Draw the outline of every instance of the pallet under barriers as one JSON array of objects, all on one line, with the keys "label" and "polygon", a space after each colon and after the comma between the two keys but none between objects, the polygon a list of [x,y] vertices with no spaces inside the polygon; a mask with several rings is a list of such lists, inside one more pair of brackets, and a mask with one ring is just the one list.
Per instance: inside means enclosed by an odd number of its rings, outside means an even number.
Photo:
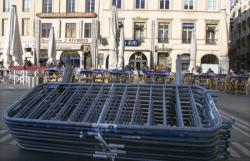
[{"label": "pallet under barriers", "polygon": [[10,132],[17,141],[20,148],[39,151],[81,155],[98,158],[108,158],[112,160],[160,160],[181,161],[186,160],[191,161],[206,161],[227,159],[228,154],[227,150],[230,133],[231,124],[227,121],[222,119],[208,91],[204,88],[196,86],[184,85],[169,85],[161,84],[157,85],[137,84],[43,84],[36,87],[29,93],[20,99],[10,107],[4,116],[4,120],[8,127]]}]

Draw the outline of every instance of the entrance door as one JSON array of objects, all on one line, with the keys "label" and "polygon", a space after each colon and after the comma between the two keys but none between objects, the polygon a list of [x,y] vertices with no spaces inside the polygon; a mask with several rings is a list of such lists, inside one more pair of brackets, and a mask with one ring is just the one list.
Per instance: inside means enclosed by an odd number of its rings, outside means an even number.
[{"label": "entrance door", "polygon": [[169,64],[169,53],[159,52],[158,55],[158,65],[163,69],[165,69],[169,67],[168,62]]},{"label": "entrance door", "polygon": [[129,64],[130,67],[135,70],[142,70],[142,68],[147,66],[147,60],[146,56],[142,53],[141,52],[137,52],[135,53],[130,57]]},{"label": "entrance door", "polygon": [[71,62],[74,67],[80,67],[80,56],[77,51],[65,51],[61,54],[60,59],[61,60],[62,60],[67,57],[70,57]]},{"label": "entrance door", "polygon": [[89,52],[87,53],[85,53],[84,58],[84,68],[87,69],[91,69],[92,65],[91,53]]},{"label": "entrance door", "polygon": [[181,57],[182,71],[186,71],[184,72],[188,71],[188,70],[190,63],[190,54],[188,53],[184,53],[186,54],[182,54]]}]

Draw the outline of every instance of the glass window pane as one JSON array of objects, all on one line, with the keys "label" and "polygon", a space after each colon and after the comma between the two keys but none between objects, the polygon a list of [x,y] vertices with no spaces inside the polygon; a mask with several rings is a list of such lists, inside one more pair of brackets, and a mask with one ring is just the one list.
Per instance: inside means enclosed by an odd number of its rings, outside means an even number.
[{"label": "glass window pane", "polygon": [[2,19],[2,36],[5,36],[7,33],[7,31],[8,19]]},{"label": "glass window pane", "polygon": [[9,12],[10,8],[10,1],[8,0],[3,0],[3,4],[4,2],[3,7],[3,12]]},{"label": "glass window pane", "polygon": [[169,9],[169,0],[165,0],[165,9]]},{"label": "glass window pane", "polygon": [[66,33],[65,37],[68,38],[75,38],[76,36],[76,24],[74,23],[67,23],[66,26]]},{"label": "glass window pane", "polygon": [[30,11],[30,0],[23,0],[23,12],[26,12]]},{"label": "glass window pane", "polygon": [[112,0],[112,6],[116,6],[116,0]]},{"label": "glass window pane", "polygon": [[145,7],[145,0],[141,0],[141,8],[144,9]]},{"label": "glass window pane", "polygon": [[183,24],[182,41],[184,43],[191,43],[192,33],[193,27],[194,29],[194,24],[192,23],[185,23]]},{"label": "glass window pane", "polygon": [[95,0],[85,0],[85,12],[95,12]]},{"label": "glass window pane", "polygon": [[30,19],[27,18],[23,18],[22,21],[22,36],[29,36],[29,23]]},{"label": "glass window pane", "polygon": [[91,12],[94,12],[95,10],[95,0],[91,0]]},{"label": "glass window pane", "polygon": [[208,6],[207,6],[209,11],[212,11],[217,9],[217,0],[208,0]]},{"label": "glass window pane", "polygon": [[117,8],[121,8],[121,0],[117,0]]},{"label": "glass window pane", "polygon": [[207,24],[206,29],[206,43],[209,44],[216,44],[216,31],[217,25],[209,24]]},{"label": "glass window pane", "polygon": [[139,9],[140,7],[140,0],[136,0],[136,8]]},{"label": "glass window pane", "polygon": [[85,23],[84,33],[84,37],[87,38],[91,38],[91,23]]},{"label": "glass window pane", "polygon": [[135,22],[134,25],[134,39],[138,40],[143,41],[144,37],[144,35],[145,25],[144,27],[145,23],[143,22]]},{"label": "glass window pane", "polygon": [[193,9],[193,0],[184,0],[184,9],[191,10]]},{"label": "glass window pane", "polygon": [[42,11],[44,13],[51,13],[52,11],[52,0],[43,0]]},{"label": "glass window pane", "polygon": [[46,38],[49,37],[50,28],[52,27],[52,23],[42,23],[42,37]]},{"label": "glass window pane", "polygon": [[75,10],[75,0],[67,0],[66,5],[66,12],[74,12]]},{"label": "glass window pane", "polygon": [[168,28],[169,24],[167,23],[159,23],[158,36],[158,42],[163,43],[168,43]]},{"label": "glass window pane", "polygon": [[164,6],[164,1],[166,0],[160,0],[160,9],[165,9]]}]

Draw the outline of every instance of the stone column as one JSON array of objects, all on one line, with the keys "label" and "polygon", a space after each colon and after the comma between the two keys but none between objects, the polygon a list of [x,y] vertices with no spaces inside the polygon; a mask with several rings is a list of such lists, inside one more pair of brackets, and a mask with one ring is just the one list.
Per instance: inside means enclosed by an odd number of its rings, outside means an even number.
[{"label": "stone column", "polygon": [[83,68],[84,66],[83,62],[84,60],[84,52],[82,51],[78,51],[78,52],[80,56],[80,68]]},{"label": "stone column", "polygon": [[41,42],[40,44],[41,32],[40,34],[41,28],[41,21],[38,19],[36,19],[35,22],[35,53],[33,54],[36,54],[36,65],[39,65],[40,53],[40,46]]},{"label": "stone column", "polygon": [[151,25],[151,46],[150,59],[150,63],[149,63],[151,70],[157,63],[157,56],[154,54],[156,54],[155,51],[155,22],[156,21],[152,20]]},{"label": "stone column", "polygon": [[95,68],[96,68],[96,48],[97,44],[96,46],[97,40],[97,22],[94,18],[92,21],[91,30],[91,39],[92,37],[91,42],[91,51],[92,63],[92,67]]}]

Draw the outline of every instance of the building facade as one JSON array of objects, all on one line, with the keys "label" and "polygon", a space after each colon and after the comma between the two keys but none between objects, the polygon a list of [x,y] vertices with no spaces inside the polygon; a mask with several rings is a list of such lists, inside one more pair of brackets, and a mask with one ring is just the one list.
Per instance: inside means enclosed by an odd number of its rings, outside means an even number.
[{"label": "building facade", "polygon": [[236,0],[233,5],[231,9],[231,14],[230,25],[231,23],[230,30],[230,47],[229,52],[230,62],[230,66],[233,70],[240,71],[240,69],[244,69],[246,71],[250,72],[250,45],[249,47],[250,41],[250,0]]},{"label": "building facade", "polygon": [[[123,24],[125,32],[125,47],[124,60],[125,64],[135,69],[140,69],[144,66],[152,67],[159,66],[162,68],[168,68],[175,73],[176,67],[175,63],[177,55],[181,55],[182,59],[182,66],[183,70],[187,70],[189,65],[192,34],[195,30],[197,37],[197,46],[196,65],[202,67],[204,73],[210,67],[216,72],[227,72],[228,68],[228,32],[227,28],[229,20],[229,4],[227,0],[15,0],[18,10],[20,28],[22,32],[22,38],[24,51],[35,48],[36,35],[35,26],[35,19],[40,21],[39,29],[41,37],[40,56],[40,61],[45,61],[47,56],[47,46],[49,30],[52,25],[55,29],[57,45],[57,60],[66,55],[71,55],[73,61],[76,66],[88,68],[95,67],[107,69],[109,60],[109,33],[111,28],[110,23],[112,5],[117,7],[119,23]],[[0,14],[2,18],[0,32],[4,33],[5,29],[4,27],[9,13],[3,9],[5,5],[4,0],[0,2],[1,9]],[[24,12],[25,1],[29,1],[30,8],[28,13]],[[2,52],[4,37],[3,33],[0,38],[0,53]],[[32,56],[32,49],[31,52],[25,52],[25,57]],[[24,29],[29,23],[28,30]],[[29,35],[27,36],[26,30]]]},{"label": "building facade", "polygon": [[[119,22],[124,24],[125,36],[125,65],[138,69],[145,65],[150,67],[159,66],[169,68],[174,72],[176,70],[175,63],[177,55],[181,55],[183,59],[182,66],[183,70],[187,70],[189,65],[192,33],[195,28],[197,35],[197,45],[196,66],[202,66],[203,72],[207,72],[208,66],[219,72],[219,65],[225,73],[228,68],[228,59],[227,55],[228,45],[227,37],[228,31],[226,27],[220,28],[229,22],[229,4],[227,0],[143,0],[105,0],[105,3],[102,4],[103,8],[100,15],[100,22],[101,26],[100,31],[102,39],[110,40],[109,39],[111,10],[112,5],[116,5],[118,12],[118,16]],[[107,68],[108,61],[109,45],[104,43],[99,46],[99,61],[102,68]],[[131,40],[139,40],[139,42],[134,42]]]},{"label": "building facade", "polygon": [[9,12],[10,8],[9,3],[16,5],[18,16],[24,53],[23,59],[29,59],[34,64],[34,55],[36,48],[37,39],[39,39],[39,46],[40,50],[35,52],[39,52],[39,58],[40,64],[44,64],[48,60],[48,55],[47,51],[48,47],[48,40],[51,27],[54,27],[56,42],[57,55],[55,59],[59,60],[66,56],[70,56],[73,64],[76,67],[80,67],[91,68],[93,64],[91,60],[92,44],[92,37],[93,33],[97,33],[97,31],[93,31],[93,26],[96,22],[97,17],[96,10],[98,5],[97,0],[17,0],[9,2],[9,0],[2,0],[0,3],[0,8],[3,8],[0,12],[1,18],[1,23],[0,50],[1,54],[3,51],[5,38]]}]

